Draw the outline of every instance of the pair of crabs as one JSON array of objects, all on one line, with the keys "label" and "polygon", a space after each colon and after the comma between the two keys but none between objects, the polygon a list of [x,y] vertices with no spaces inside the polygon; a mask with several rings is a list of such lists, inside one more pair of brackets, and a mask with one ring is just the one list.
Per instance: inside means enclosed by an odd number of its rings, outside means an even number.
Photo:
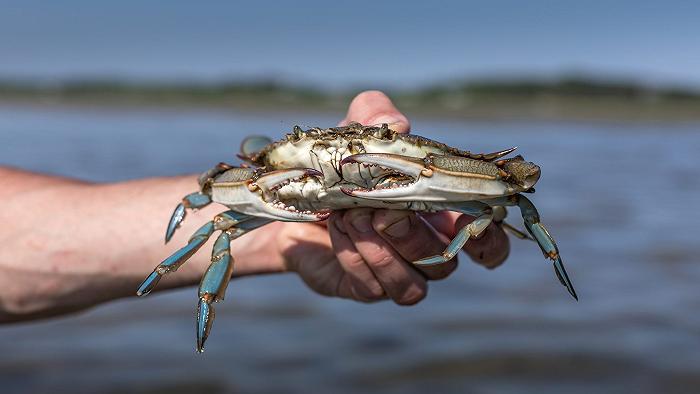
[{"label": "pair of crabs", "polygon": [[[418,266],[439,265],[451,260],[471,237],[478,236],[493,221],[501,223],[504,228],[520,238],[535,240],[546,258],[552,261],[556,275],[572,296],[578,298],[563,265],[555,242],[542,224],[535,206],[522,193],[531,193],[540,176],[540,167],[519,157],[504,158],[516,148],[485,154],[470,153],[420,136],[397,133],[386,125],[370,126],[353,123],[345,127],[301,129],[297,126],[281,140],[274,142],[265,137],[248,137],[242,144],[240,158],[248,163],[238,167],[220,163],[199,177],[199,191],[185,196],[172,215],[164,237],[167,243],[185,217],[187,209],[201,208],[215,201],[230,209],[217,215],[194,233],[187,244],[158,265],[139,287],[137,294],[141,296],[149,293],[164,274],[175,271],[207,241],[215,231],[221,231],[213,247],[211,263],[200,283],[197,319],[197,351],[202,352],[214,319],[213,303],[222,300],[233,270],[233,259],[230,253],[230,241],[273,221],[308,222],[324,220],[335,210],[363,207],[418,211],[422,212],[453,211],[472,215],[476,219],[459,230],[441,255],[429,256],[412,263]],[[507,206],[516,206],[520,209],[527,234],[503,222]]]}]

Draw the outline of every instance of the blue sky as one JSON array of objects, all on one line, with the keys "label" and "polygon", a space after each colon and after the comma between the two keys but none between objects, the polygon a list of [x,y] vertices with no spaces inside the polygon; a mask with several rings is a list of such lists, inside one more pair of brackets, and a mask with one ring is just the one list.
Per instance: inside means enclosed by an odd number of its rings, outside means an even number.
[{"label": "blue sky", "polygon": [[546,77],[580,72],[628,78],[651,84],[700,85],[700,2],[572,1],[527,2],[517,1],[380,2],[372,1],[334,2],[325,1],[261,2],[238,4],[233,2],[135,1],[104,2],[86,1],[0,1],[0,77],[53,78],[113,76],[136,79],[187,79],[206,80],[269,77],[333,87],[353,85],[409,87],[437,80],[507,75],[533,75]]}]

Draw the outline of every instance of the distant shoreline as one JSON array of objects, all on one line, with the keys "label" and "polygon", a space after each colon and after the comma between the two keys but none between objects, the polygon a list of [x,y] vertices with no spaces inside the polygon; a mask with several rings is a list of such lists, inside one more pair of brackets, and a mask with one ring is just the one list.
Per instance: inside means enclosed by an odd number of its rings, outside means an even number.
[{"label": "distant shoreline", "polygon": [[[440,117],[451,119],[515,120],[555,120],[645,122],[655,121],[672,122],[700,121],[700,93],[675,89],[652,89],[630,84],[581,80],[563,80],[554,82],[487,82],[464,84],[455,83],[439,85],[410,91],[388,91],[400,109],[415,116]],[[306,87],[297,87],[269,82],[202,84],[137,84],[114,81],[76,81],[50,85],[0,81],[0,104],[38,105],[82,107],[151,108],[180,108],[251,111],[310,111],[324,113],[344,111],[352,97],[362,89],[337,92],[328,92]]]}]

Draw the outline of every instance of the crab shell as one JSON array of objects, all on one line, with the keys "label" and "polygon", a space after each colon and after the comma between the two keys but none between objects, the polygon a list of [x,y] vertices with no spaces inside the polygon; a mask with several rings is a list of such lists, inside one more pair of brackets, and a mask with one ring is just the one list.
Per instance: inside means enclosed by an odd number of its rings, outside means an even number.
[{"label": "crab shell", "polygon": [[303,130],[297,128],[282,140],[262,145],[269,140],[259,138],[247,139],[242,145],[242,158],[259,168],[233,168],[213,178],[207,185],[211,188],[212,200],[242,213],[278,220],[320,220],[332,210],[362,207],[431,211],[444,208],[441,203],[489,199],[531,190],[541,174],[539,167],[520,158],[497,160],[512,152],[515,148],[488,154],[474,154],[420,136],[397,133],[386,126],[364,126],[355,123],[345,127]]}]

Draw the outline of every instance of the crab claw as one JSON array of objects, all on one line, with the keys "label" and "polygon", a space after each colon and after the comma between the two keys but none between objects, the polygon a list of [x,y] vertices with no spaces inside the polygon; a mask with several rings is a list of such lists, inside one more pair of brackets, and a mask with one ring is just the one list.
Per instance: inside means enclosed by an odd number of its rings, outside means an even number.
[{"label": "crab claw", "polygon": [[351,196],[390,202],[409,201],[463,201],[473,199],[495,197],[509,194],[513,191],[513,186],[501,180],[499,174],[499,168],[494,164],[464,157],[450,156],[429,156],[424,159],[393,154],[375,153],[367,153],[350,156],[341,161],[341,165],[356,163],[369,166],[378,166],[387,171],[410,177],[413,181],[405,181],[395,182],[390,177],[384,182],[380,181],[371,189],[358,189],[343,188],[343,192]]},{"label": "crab claw", "polygon": [[203,353],[206,340],[211,330],[215,316],[215,311],[210,298],[200,298],[198,305],[197,319],[196,328],[197,326],[196,334],[197,338],[196,345],[196,349],[198,353]]},{"label": "crab claw", "polygon": [[174,234],[176,229],[180,226],[186,215],[186,210],[184,205],[181,203],[176,206],[176,207],[172,214],[167,227],[165,237],[165,243],[168,243]]},{"label": "crab claw", "polygon": [[228,182],[217,182],[212,185],[212,198],[236,211],[252,216],[261,217],[283,221],[317,221],[326,219],[331,213],[326,210],[315,211],[298,209],[292,205],[286,205],[276,196],[279,190],[290,183],[300,181],[306,181],[310,178],[319,178],[324,175],[319,171],[311,168],[293,168],[267,172],[256,178],[251,176],[246,179],[238,179]]},{"label": "crab claw", "polygon": [[287,169],[270,171],[259,177],[254,183],[267,192],[276,190],[288,184],[292,181],[313,176],[318,177],[323,177],[323,173],[317,170],[310,168],[301,168],[297,169]]},{"label": "crab claw", "polygon": [[165,243],[168,243],[186,216],[186,208],[194,209],[201,208],[211,203],[211,200],[209,196],[200,192],[196,192],[185,196],[180,204],[178,204],[172,214],[167,227],[165,237]]}]

